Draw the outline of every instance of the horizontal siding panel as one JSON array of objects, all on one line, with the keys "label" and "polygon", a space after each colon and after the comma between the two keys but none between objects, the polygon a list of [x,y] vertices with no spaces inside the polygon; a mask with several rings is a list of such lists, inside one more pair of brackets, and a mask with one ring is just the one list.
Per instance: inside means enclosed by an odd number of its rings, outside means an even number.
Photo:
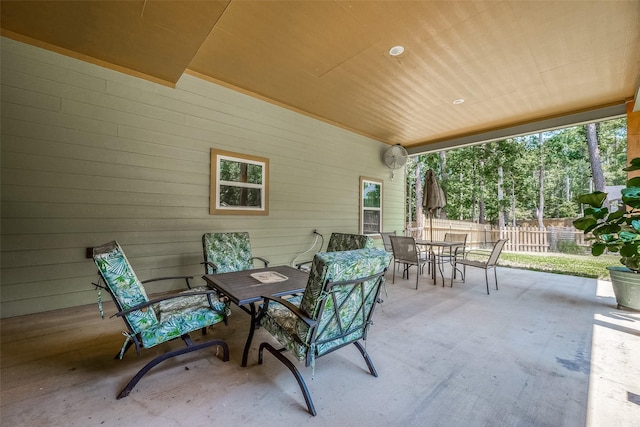
[{"label": "horizontal siding panel", "polygon": [[33,171],[70,174],[91,177],[116,178],[120,180],[143,181],[182,184],[209,185],[209,167],[195,167],[185,171],[164,170],[153,165],[153,159],[149,158],[149,166],[122,165],[116,161],[107,164],[102,157],[97,157],[95,161],[42,156],[38,155],[6,152],[2,160],[3,167],[19,168],[27,173]]},{"label": "horizontal siding panel", "polygon": [[[117,135],[117,125],[115,124],[70,115],[21,105],[12,103],[8,100],[3,98],[2,103],[3,132],[8,134],[23,135],[22,130],[26,124],[30,125],[35,124],[42,124],[51,125],[53,131],[62,132],[57,128],[64,129],[73,129],[88,132],[92,134]],[[5,119],[16,119],[20,121],[17,131],[12,132],[12,127],[8,126],[5,131]],[[47,139],[51,136],[44,135]]]},{"label": "horizontal siding panel", "polygon": [[140,141],[135,141],[114,135],[118,132],[116,130],[113,135],[105,135],[65,128],[61,128],[53,125],[38,123],[26,123],[20,120],[4,119],[2,123],[2,134],[31,139],[43,143],[51,141],[71,145],[76,145],[116,151],[126,153],[153,154],[157,156],[188,161],[208,163],[209,158],[203,159],[203,152],[209,153],[209,149],[203,145],[199,150],[195,151],[186,146],[185,139],[173,138],[169,139],[175,146],[160,143],[164,140],[157,132],[147,143]]},{"label": "horizontal siding panel", "polygon": [[3,72],[2,79],[4,85],[7,78],[7,85],[26,88],[31,87],[35,90],[43,91],[42,86],[63,88],[67,86],[77,87],[97,92],[106,92],[106,82],[104,78],[79,71],[72,67],[62,67],[50,63],[41,55],[50,53],[45,51],[37,53],[37,59],[24,55],[25,51],[21,49],[15,49],[10,43],[6,43],[4,38],[2,45]]},{"label": "horizontal siding panel", "polygon": [[[82,171],[86,171],[86,165],[83,161],[93,164],[121,165],[133,167],[129,169],[122,168],[103,175],[122,175],[127,171],[142,168],[160,169],[166,172],[174,171],[179,172],[209,175],[209,154],[202,153],[201,157],[205,158],[198,162],[189,160],[183,160],[175,157],[175,153],[163,152],[162,147],[149,147],[150,149],[146,154],[125,152],[111,148],[101,148],[38,140],[29,138],[23,138],[10,135],[3,140],[4,152],[20,154],[24,156],[30,155],[35,157],[11,162],[18,164],[24,164],[26,169],[32,169],[43,170],[43,164],[35,168],[31,166],[32,161],[39,161],[64,160],[68,163],[62,163],[63,170],[70,169]],[[136,178],[141,176],[129,172],[129,176]],[[50,170],[60,170],[54,168],[55,164],[50,166]],[[91,170],[91,174],[97,174],[97,170]]]},{"label": "horizontal siding panel", "polygon": [[98,188],[108,191],[120,191],[127,189],[133,192],[197,195],[209,195],[209,183],[193,184],[186,184],[136,179],[130,179],[115,177],[94,176],[70,173],[37,171],[28,171],[3,167],[2,180],[7,185],[16,185],[81,189]]},{"label": "horizontal siding panel", "polygon": [[202,208],[191,208],[158,206],[154,207],[124,206],[77,204],[42,203],[34,202],[24,203],[6,202],[2,205],[4,218],[8,219],[13,218],[45,220],[67,218],[89,218],[98,219],[102,218],[119,219],[137,218],[142,219],[197,219],[206,214],[206,210]]},{"label": "horizontal siding panel", "polygon": [[149,209],[156,206],[173,207],[198,208],[209,209],[209,202],[200,195],[192,196],[187,195],[165,194],[136,193],[126,192],[124,188],[122,191],[108,191],[87,189],[54,188],[32,187],[17,185],[2,185],[2,194],[5,207],[7,202],[30,202],[49,203],[53,202],[64,203],[79,203],[99,205],[133,205]]}]

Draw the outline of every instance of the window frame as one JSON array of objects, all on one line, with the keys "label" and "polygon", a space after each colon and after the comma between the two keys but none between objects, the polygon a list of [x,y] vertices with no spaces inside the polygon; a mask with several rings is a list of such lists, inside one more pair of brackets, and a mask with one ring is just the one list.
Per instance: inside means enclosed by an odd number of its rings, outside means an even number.
[{"label": "window frame", "polygon": [[[269,211],[269,159],[267,158],[249,155],[211,148],[210,203],[210,215],[268,215]],[[262,184],[255,184],[221,180],[219,176],[220,170],[220,162],[224,160],[228,160],[240,163],[262,166]],[[257,188],[261,190],[260,206],[256,207],[250,206],[221,206],[220,202],[221,188],[222,185],[235,187],[253,189]]]},{"label": "window frame", "polygon": [[[382,232],[383,226],[383,181],[378,179],[361,176],[359,183],[359,228],[361,234],[369,236],[375,236]],[[364,199],[365,185],[372,184],[380,187],[380,194],[379,207],[375,207],[365,206]],[[379,217],[378,230],[375,232],[365,232],[365,211],[372,211],[379,212]]]}]

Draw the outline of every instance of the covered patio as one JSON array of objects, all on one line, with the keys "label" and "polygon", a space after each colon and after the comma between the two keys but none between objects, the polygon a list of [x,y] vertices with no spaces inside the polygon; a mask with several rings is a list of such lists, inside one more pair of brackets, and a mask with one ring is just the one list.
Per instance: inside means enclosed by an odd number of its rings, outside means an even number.
[{"label": "covered patio", "polygon": [[[112,358],[123,342],[120,319],[101,319],[95,304],[1,320],[2,336],[2,425],[64,425],[101,426],[156,425],[161,426],[240,425],[275,425],[462,426],[568,426],[639,425],[640,414],[640,313],[617,310],[610,283],[590,279],[504,268],[498,268],[500,290],[486,295],[483,271],[469,270],[466,283],[454,282],[453,288],[432,285],[426,273],[420,280],[419,289],[415,291],[415,269],[407,281],[398,276],[393,286],[388,272],[387,294],[376,311],[367,346],[380,375],[372,378],[356,349],[348,347],[318,360],[313,381],[310,369],[302,369],[319,412],[316,417],[309,416],[293,376],[268,354],[262,367],[256,363],[258,343],[272,339],[262,330],[257,331],[247,368],[240,367],[240,358],[247,331],[248,316],[235,306],[228,326],[217,325],[209,335],[228,340],[232,359],[225,364],[211,353],[199,352],[165,362],[143,379],[129,397],[116,401],[116,393],[143,362],[155,356],[151,349],[139,359],[132,352],[120,362]],[[114,314],[113,304],[105,304],[105,316]]]}]

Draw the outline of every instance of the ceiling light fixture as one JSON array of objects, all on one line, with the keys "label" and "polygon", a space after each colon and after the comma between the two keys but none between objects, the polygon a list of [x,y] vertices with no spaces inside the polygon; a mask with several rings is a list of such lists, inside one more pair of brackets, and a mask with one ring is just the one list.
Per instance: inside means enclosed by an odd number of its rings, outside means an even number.
[{"label": "ceiling light fixture", "polygon": [[466,101],[462,98],[459,98],[454,100],[451,102],[455,105],[459,105],[464,103]]},{"label": "ceiling light fixture", "polygon": [[399,45],[393,47],[389,50],[389,54],[392,56],[397,56],[401,55],[404,51],[404,47]]}]

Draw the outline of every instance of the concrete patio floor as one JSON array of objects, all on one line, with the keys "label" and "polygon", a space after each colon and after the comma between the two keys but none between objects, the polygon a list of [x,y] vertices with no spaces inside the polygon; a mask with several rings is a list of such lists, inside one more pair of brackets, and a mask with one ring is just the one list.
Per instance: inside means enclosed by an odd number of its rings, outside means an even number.
[{"label": "concrete patio floor", "polygon": [[[248,327],[248,316],[235,306],[228,326],[216,325],[208,336],[227,339],[232,359],[225,364],[209,349],[164,362],[145,376],[128,397],[117,401],[114,397],[138,369],[167,346],[146,350],[139,359],[132,351],[121,361],[112,359],[123,343],[122,320],[100,318],[97,306],[93,305],[1,320],[1,426],[203,426],[207,425],[428,426],[640,426],[640,313],[617,309],[610,283],[597,280],[503,268],[498,269],[500,290],[486,294],[483,271],[469,269],[466,284],[456,280],[453,287],[433,286],[426,275],[420,279],[419,289],[415,290],[415,268],[409,280],[387,279],[388,296],[383,294],[384,303],[377,307],[367,345],[380,377],[371,376],[354,345],[318,359],[313,380],[311,369],[300,365],[319,415],[309,415],[295,379],[281,363],[265,352],[265,364],[257,365],[257,347],[261,341],[274,341],[264,330],[256,331],[247,369],[239,366]],[[112,303],[105,304],[105,316],[115,313]]]}]

